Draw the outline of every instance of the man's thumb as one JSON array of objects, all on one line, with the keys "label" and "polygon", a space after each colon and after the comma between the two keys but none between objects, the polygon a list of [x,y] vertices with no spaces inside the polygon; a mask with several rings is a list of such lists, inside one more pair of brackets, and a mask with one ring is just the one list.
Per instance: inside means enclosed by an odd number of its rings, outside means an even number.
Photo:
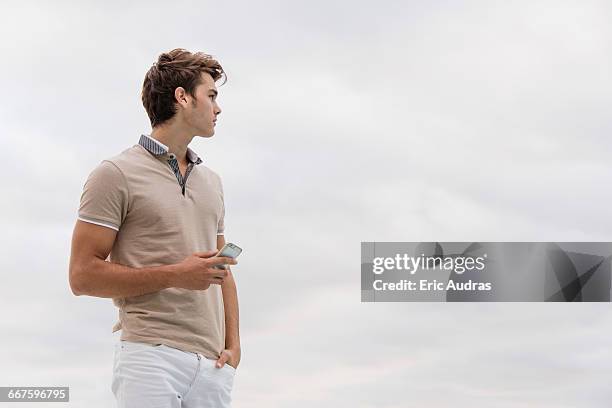
[{"label": "man's thumb", "polygon": [[219,359],[217,361],[216,365],[219,369],[220,368],[226,363],[229,358],[226,353],[224,353],[222,352]]},{"label": "man's thumb", "polygon": [[213,256],[217,254],[218,251],[216,250],[212,250],[214,251],[207,251],[199,252],[195,252],[194,255],[199,257],[208,258]]}]

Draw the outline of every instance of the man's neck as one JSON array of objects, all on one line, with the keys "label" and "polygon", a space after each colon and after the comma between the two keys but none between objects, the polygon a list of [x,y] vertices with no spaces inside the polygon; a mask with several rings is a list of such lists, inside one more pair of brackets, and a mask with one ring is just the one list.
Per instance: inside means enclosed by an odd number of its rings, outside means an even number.
[{"label": "man's neck", "polygon": [[187,147],[194,136],[187,129],[181,128],[172,124],[156,127],[152,130],[151,137],[167,146],[169,153],[173,153],[176,157],[179,163],[186,164],[187,162],[187,155],[186,157]]}]

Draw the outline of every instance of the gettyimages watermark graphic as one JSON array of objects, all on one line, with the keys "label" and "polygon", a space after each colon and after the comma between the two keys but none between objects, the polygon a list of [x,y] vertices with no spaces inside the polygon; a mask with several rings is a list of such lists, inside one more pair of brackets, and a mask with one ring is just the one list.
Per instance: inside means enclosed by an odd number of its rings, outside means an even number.
[{"label": "gettyimages watermark graphic", "polygon": [[484,302],[513,301],[548,302],[610,302],[612,243],[592,242],[563,243],[521,242],[443,242],[361,242],[361,302],[444,301],[467,302],[475,301]]}]

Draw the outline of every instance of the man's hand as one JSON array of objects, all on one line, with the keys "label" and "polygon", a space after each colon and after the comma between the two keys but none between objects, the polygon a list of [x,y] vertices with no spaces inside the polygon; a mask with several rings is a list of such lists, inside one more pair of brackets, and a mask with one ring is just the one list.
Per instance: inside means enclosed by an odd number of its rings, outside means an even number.
[{"label": "man's hand", "polygon": [[228,271],[215,268],[213,266],[226,264],[231,265],[237,264],[236,260],[226,257],[215,257],[218,251],[197,252],[191,255],[178,264],[176,273],[172,275],[171,281],[171,286],[181,288],[195,290],[207,290],[211,284],[222,284],[228,275]]},{"label": "man's hand", "polygon": [[235,369],[237,369],[241,356],[241,351],[239,347],[235,348],[225,349],[221,352],[220,358],[217,360],[216,365],[217,368],[222,368],[225,363],[231,366]]}]

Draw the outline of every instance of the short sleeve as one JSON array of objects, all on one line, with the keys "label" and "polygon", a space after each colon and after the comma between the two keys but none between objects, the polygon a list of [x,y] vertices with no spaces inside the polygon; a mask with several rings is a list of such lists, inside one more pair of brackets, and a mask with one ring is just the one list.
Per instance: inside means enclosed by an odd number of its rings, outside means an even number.
[{"label": "short sleeve", "polygon": [[217,229],[217,235],[224,235],[225,226],[224,225],[225,210],[223,189],[221,181],[219,181],[219,185],[221,197],[221,207],[219,219]]},{"label": "short sleeve", "polygon": [[78,213],[78,218],[83,221],[111,228],[118,231],[127,214],[128,202],[128,190],[127,183],[124,176],[116,165],[109,161],[102,161],[90,174],[85,183],[81,197]]}]

